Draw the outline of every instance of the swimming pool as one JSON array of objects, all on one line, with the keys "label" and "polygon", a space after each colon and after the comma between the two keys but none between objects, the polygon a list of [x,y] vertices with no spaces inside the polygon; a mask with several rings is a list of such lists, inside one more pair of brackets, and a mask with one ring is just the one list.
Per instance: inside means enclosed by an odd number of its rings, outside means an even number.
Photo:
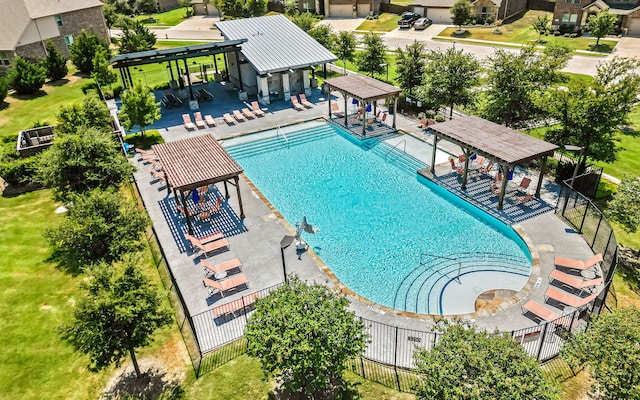
[{"label": "swimming pool", "polygon": [[[321,231],[313,235],[304,233],[303,237],[339,280],[356,293],[384,306],[406,311],[431,314],[459,314],[473,312],[476,297],[484,291],[494,289],[521,290],[531,273],[531,258],[525,243],[511,228],[417,174],[415,170],[426,167],[424,163],[397,150],[400,146],[396,138],[395,147],[375,138],[360,142],[333,125],[323,122],[311,122],[285,128],[281,136],[272,131],[225,141],[224,146],[244,169],[246,175],[287,220],[293,226],[304,217]],[[406,153],[431,152],[429,146],[421,142],[422,149],[417,149],[416,141],[411,143]],[[446,161],[446,152],[436,158]]]}]

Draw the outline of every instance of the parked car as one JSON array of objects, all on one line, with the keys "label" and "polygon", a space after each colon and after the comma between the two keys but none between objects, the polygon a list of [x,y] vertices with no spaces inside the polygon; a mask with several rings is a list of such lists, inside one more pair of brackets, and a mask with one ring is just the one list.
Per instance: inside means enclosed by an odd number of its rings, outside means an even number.
[{"label": "parked car", "polygon": [[414,25],[413,25],[415,30],[423,30],[430,26],[432,23],[432,21],[430,19],[426,18],[419,18],[419,19],[415,21]]},{"label": "parked car", "polygon": [[402,15],[400,20],[398,22],[398,27],[401,28],[411,28],[416,21],[417,20],[421,18],[422,17],[418,14],[411,12],[407,12]]}]

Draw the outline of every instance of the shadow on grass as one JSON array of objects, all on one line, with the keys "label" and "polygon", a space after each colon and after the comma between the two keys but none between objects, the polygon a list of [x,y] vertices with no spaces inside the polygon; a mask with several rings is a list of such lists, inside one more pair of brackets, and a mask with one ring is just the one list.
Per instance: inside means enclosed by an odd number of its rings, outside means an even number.
[{"label": "shadow on grass", "polygon": [[48,82],[47,85],[55,87],[63,86],[69,83],[70,81],[69,79],[63,78],[52,82]]},{"label": "shadow on grass", "polygon": [[16,99],[26,101],[36,99],[47,95],[47,93],[43,90],[39,90],[35,93],[31,94],[22,94],[14,93],[10,96]]},{"label": "shadow on grass", "polygon": [[128,368],[123,374],[117,377],[115,383],[108,388],[103,395],[103,399],[111,400],[120,399],[143,399],[152,400],[161,398],[163,400],[175,400],[184,398],[184,391],[180,386],[177,378],[167,376],[166,372],[160,370],[154,367],[152,367],[142,373],[138,378],[132,368]]},{"label": "shadow on grass", "polygon": [[606,44],[601,44],[595,45],[597,44],[593,44],[588,46],[588,50],[591,51],[605,53],[611,53],[613,49],[613,46]]},{"label": "shadow on grass", "polygon": [[467,38],[471,36],[471,32],[468,30],[464,30],[464,29],[461,31],[457,30],[452,33],[451,37],[458,38]]},{"label": "shadow on grass", "polygon": [[[348,382],[342,381],[331,386],[323,391],[315,391],[312,398],[316,399],[337,400],[354,400],[361,399],[358,388],[361,383]],[[286,391],[282,387],[278,387],[268,394],[268,400],[306,400],[311,398],[303,393]]]}]

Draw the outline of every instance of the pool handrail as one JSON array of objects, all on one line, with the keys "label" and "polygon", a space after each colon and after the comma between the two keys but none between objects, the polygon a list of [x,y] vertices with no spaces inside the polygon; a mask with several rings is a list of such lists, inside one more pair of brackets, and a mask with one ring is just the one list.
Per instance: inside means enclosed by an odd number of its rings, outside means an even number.
[{"label": "pool handrail", "polygon": [[277,125],[276,136],[282,135],[282,136],[287,144],[287,148],[289,148],[289,141],[288,139],[282,130],[280,126],[281,125]]}]

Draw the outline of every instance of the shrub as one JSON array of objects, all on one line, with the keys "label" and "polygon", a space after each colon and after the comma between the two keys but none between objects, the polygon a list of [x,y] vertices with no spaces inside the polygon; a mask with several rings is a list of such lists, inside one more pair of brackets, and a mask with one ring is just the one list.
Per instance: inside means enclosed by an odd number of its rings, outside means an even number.
[{"label": "shrub", "polygon": [[67,75],[68,71],[67,62],[67,58],[62,55],[51,41],[47,41],[46,44],[47,56],[43,63],[48,78],[52,81],[56,81],[63,78]]},{"label": "shrub", "polygon": [[96,53],[97,47],[103,47],[107,52],[107,58],[109,58],[109,45],[94,34],[86,32],[85,30],[81,30],[80,34],[76,37],[72,46],[70,47],[71,59],[73,63],[81,72],[86,73],[92,72],[93,66],[93,59]]},{"label": "shrub", "polygon": [[577,33],[573,33],[568,37],[573,38],[579,37],[578,36],[578,34]]},{"label": "shrub", "polygon": [[0,106],[2,105],[4,101],[7,96],[9,87],[9,80],[6,78],[8,77],[0,76]]},{"label": "shrub", "polygon": [[556,36],[556,37],[561,35],[561,32],[559,31],[554,31],[554,36]]},{"label": "shrub", "polygon": [[569,33],[565,33],[563,36],[568,38],[569,36],[570,38],[570,34]]},{"label": "shrub", "polygon": [[15,64],[9,73],[11,85],[19,94],[33,94],[39,91],[45,83],[46,75],[44,68],[40,64],[35,64],[19,56],[15,58]]},{"label": "shrub", "polygon": [[435,116],[435,121],[438,122],[445,122],[446,118],[442,115],[439,114]]},{"label": "shrub", "polygon": [[81,87],[81,91],[82,91],[84,95],[86,95],[91,92],[96,92],[97,90],[97,84],[93,81],[85,83]]},{"label": "shrub", "polygon": [[0,161],[0,176],[9,184],[15,185],[24,184],[35,182],[36,171],[39,157],[35,156],[12,159],[8,159]]},{"label": "shrub", "polygon": [[485,19],[485,23],[490,25],[491,24],[493,23],[493,18],[490,16],[489,16]]}]

